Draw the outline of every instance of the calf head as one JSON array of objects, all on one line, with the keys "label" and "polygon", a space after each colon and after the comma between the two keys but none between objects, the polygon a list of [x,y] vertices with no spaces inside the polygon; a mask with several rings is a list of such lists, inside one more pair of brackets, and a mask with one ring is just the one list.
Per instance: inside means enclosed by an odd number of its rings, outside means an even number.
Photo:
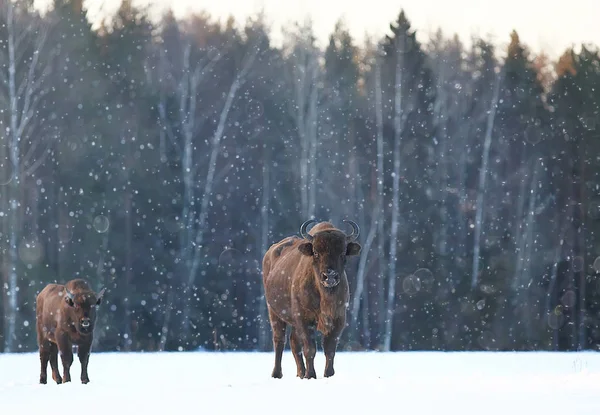
[{"label": "calf head", "polygon": [[64,300],[66,304],[69,315],[79,333],[83,335],[92,334],[96,320],[96,309],[101,304],[105,291],[105,287],[97,294],[92,291],[71,292],[67,287],[65,287]]},{"label": "calf head", "polygon": [[300,232],[301,236],[306,240],[298,248],[302,254],[313,258],[313,265],[314,275],[320,285],[326,288],[332,288],[337,286],[345,272],[345,267],[347,256],[354,256],[360,254],[361,246],[355,241],[359,234],[359,227],[355,222],[347,220],[343,222],[350,224],[353,229],[351,234],[347,234],[335,228],[325,229],[312,235],[308,234],[306,231],[307,226],[316,220],[308,220],[301,225]]}]

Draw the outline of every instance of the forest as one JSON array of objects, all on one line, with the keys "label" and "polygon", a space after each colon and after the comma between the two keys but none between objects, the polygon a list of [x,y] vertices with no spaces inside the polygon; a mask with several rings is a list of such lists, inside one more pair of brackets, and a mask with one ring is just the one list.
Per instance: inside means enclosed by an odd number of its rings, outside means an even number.
[{"label": "forest", "polygon": [[514,31],[498,44],[486,38],[461,39],[448,33],[417,34],[404,10],[390,17],[387,35],[358,44],[340,19],[324,48],[318,45],[309,20],[286,27],[283,45],[275,48],[262,14],[245,22],[218,21],[204,12],[178,19],[170,12],[154,22],[147,11],[124,0],[116,14],[94,29],[80,0],[54,0],[52,9],[42,13],[27,0],[0,0],[0,278],[0,352],[36,352],[35,297],[46,284],[84,277],[94,289],[108,288],[98,311],[94,351],[272,350],[271,333],[262,291],[262,257],[270,245],[297,232],[305,219],[327,220],[349,233],[344,218],[360,225],[361,255],[347,260],[351,299],[339,350],[597,350],[600,343],[600,243],[594,234],[600,223],[600,54],[597,45],[576,45],[555,59],[531,52]]}]

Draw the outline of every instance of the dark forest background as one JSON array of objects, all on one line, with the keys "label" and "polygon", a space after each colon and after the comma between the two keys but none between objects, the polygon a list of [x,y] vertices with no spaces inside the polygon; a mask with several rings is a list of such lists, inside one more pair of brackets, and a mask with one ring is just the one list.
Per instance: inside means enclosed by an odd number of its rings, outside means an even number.
[{"label": "dark forest background", "polygon": [[600,54],[593,44],[566,50],[556,61],[530,53],[516,32],[507,34],[505,48],[478,37],[466,47],[458,38],[438,31],[426,42],[418,42],[407,15],[390,16],[388,35],[359,46],[340,21],[325,48],[318,48],[309,22],[287,28],[284,47],[274,48],[261,15],[239,26],[232,19],[222,24],[201,13],[179,21],[168,13],[157,23],[125,0],[115,16],[93,31],[80,0],[56,0],[52,10],[40,16],[29,1],[0,1],[0,275],[3,281],[0,311],[0,351],[36,351],[34,297],[48,283],[83,277],[97,290],[108,287],[96,330],[96,351],[215,350],[270,350],[271,338],[261,287],[261,260],[269,245],[297,231],[304,220],[315,217],[344,228],[343,219],[353,219],[361,228],[362,255],[347,263],[352,295],[340,350],[596,350],[600,341],[600,243],[595,234],[600,224]]}]

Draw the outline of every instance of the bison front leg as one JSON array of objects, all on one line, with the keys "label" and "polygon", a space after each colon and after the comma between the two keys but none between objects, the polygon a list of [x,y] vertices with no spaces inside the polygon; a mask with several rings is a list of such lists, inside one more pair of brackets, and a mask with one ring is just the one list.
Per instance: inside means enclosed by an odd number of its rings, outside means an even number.
[{"label": "bison front leg", "polygon": [[57,344],[50,342],[49,345],[49,359],[52,372],[52,378],[57,384],[61,384],[63,380],[60,374],[58,364],[58,349]]},{"label": "bison front leg", "polygon": [[45,341],[40,341],[39,350],[40,359],[41,367],[39,384],[47,384],[47,369],[48,363],[50,359],[50,347],[49,342]]},{"label": "bison front leg", "polygon": [[275,353],[275,357],[274,366],[272,373],[273,378],[281,378],[283,377],[281,364],[283,352],[285,346],[286,336],[286,323],[282,320],[269,309],[269,316],[273,334],[273,345]]},{"label": "bison front leg", "polygon": [[341,330],[335,330],[328,334],[323,336],[323,348],[326,359],[325,371],[324,372],[324,377],[330,377],[334,375],[334,359],[338,343]]},{"label": "bison front leg", "polygon": [[290,344],[293,355],[296,362],[297,368],[297,377],[304,378],[306,371],[302,354],[302,343],[295,329],[292,327],[290,338]]},{"label": "bison front leg", "polygon": [[306,379],[316,378],[316,372],[314,366],[314,360],[316,353],[316,339],[314,327],[312,327],[303,323],[304,324],[298,324],[297,328],[299,337],[302,339],[304,356],[306,361],[306,369],[304,377]]},{"label": "bison front leg", "polygon": [[73,356],[72,347],[71,343],[67,339],[63,337],[58,342],[58,348],[61,358],[63,366],[63,382],[70,382],[71,380],[70,372],[70,368],[73,362]]},{"label": "bison front leg", "polygon": [[79,345],[78,350],[78,356],[81,366],[81,376],[80,378],[83,385],[89,383],[88,368],[88,364],[90,355],[91,347],[91,340],[89,344],[83,344]]}]

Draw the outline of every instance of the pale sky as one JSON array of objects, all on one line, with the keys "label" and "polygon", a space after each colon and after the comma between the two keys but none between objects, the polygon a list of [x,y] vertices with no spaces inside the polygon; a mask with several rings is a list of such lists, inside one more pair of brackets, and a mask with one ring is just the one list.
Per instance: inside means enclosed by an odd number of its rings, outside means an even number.
[{"label": "pale sky", "polygon": [[[171,6],[177,16],[183,16],[193,11],[206,10],[213,16],[225,20],[228,15],[233,15],[237,21],[244,22],[247,17],[254,14],[262,8],[272,26],[274,40],[277,44],[281,37],[281,27],[290,21],[303,20],[306,15],[312,18],[317,37],[324,44],[339,18],[344,17],[348,27],[359,43],[363,41],[366,33],[379,37],[388,31],[389,25],[403,8],[421,40],[425,40],[440,26],[446,34],[458,33],[463,41],[468,42],[472,34],[492,35],[498,44],[506,44],[513,29],[517,30],[522,41],[535,53],[542,49],[555,58],[569,46],[590,43],[600,46],[600,0],[497,0],[493,1],[475,0],[260,0],[153,0],[152,3],[159,7]],[[90,12],[96,13],[100,4],[108,13],[119,4],[119,0],[86,0]],[[136,0],[133,4],[146,4],[151,0]]]}]

